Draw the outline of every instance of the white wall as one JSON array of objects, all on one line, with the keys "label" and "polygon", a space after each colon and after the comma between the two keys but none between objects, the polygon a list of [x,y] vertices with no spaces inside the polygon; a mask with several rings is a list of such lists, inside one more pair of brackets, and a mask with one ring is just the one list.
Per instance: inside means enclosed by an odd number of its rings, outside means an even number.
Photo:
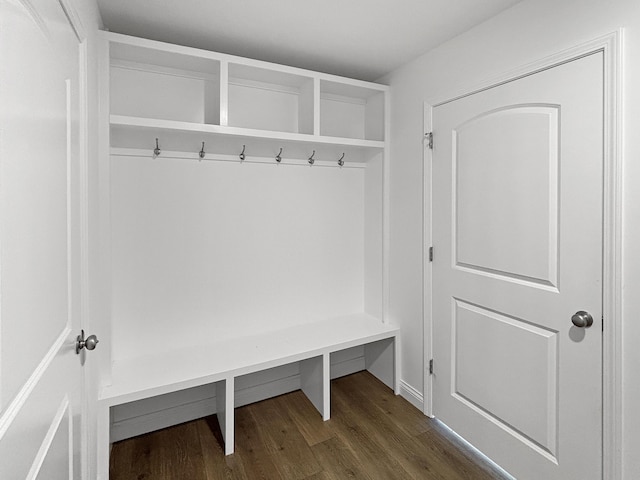
[{"label": "white wall", "polygon": [[497,75],[564,49],[624,27],[624,114],[623,127],[627,135],[624,147],[624,296],[623,300],[624,418],[623,470],[625,479],[640,478],[640,457],[636,453],[640,448],[640,412],[636,407],[640,402],[640,350],[636,345],[640,339],[640,324],[633,313],[640,311],[640,223],[640,194],[636,186],[640,184],[640,142],[635,141],[635,132],[640,131],[640,2],[636,0],[526,0],[501,14],[429,52],[388,75],[382,80],[391,85],[391,236],[390,319],[402,326],[402,380],[419,391],[423,389],[423,349],[422,208],[423,203],[422,164],[423,102],[447,93],[458,84],[472,84]]}]

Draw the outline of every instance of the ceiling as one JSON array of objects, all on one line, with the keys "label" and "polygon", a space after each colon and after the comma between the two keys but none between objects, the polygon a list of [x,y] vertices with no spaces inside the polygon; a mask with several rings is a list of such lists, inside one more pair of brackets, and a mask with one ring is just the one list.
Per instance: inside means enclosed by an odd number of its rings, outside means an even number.
[{"label": "ceiling", "polygon": [[111,31],[324,72],[373,81],[423,53],[516,4],[520,0],[98,0],[105,28]]}]

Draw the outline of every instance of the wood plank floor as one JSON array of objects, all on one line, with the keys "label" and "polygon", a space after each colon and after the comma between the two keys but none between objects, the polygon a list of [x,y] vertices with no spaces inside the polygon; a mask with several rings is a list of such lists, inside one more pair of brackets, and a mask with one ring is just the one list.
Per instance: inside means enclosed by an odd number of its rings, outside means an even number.
[{"label": "wood plank floor", "polygon": [[361,372],[332,381],[331,420],[323,422],[320,416],[301,391],[288,394],[236,409],[236,454],[224,457],[220,430],[215,416],[209,417],[115,443],[112,449],[110,475],[111,480],[185,479],[192,480],[276,480],[283,479],[332,480],[355,479],[379,480],[408,479],[507,479],[437,423],[424,416],[404,399],[396,395],[368,372]]}]

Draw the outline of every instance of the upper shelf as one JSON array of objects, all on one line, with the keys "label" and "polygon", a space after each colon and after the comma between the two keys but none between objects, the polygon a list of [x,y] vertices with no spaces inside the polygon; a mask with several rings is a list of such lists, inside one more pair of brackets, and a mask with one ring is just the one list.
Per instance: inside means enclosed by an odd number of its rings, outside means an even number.
[{"label": "upper shelf", "polygon": [[324,149],[359,151],[380,150],[385,146],[387,86],[279,65],[111,33],[103,32],[108,52],[111,147],[147,148],[151,137],[161,132],[175,136],[199,134],[203,141],[224,137],[259,140],[269,145],[269,149],[286,146],[292,152],[297,144],[306,148],[320,145]]},{"label": "upper shelf", "polygon": [[271,131],[158,119],[111,115],[111,147],[153,150],[155,138],[161,138],[161,148],[177,151],[195,151],[201,147],[201,142],[205,142],[207,151],[215,150],[218,154],[238,154],[244,145],[248,146],[247,156],[274,157],[279,153],[285,158],[306,160],[313,151],[317,151],[316,160],[333,160],[345,154],[345,161],[362,163],[373,154],[383,150],[386,143],[379,141],[363,140]]}]

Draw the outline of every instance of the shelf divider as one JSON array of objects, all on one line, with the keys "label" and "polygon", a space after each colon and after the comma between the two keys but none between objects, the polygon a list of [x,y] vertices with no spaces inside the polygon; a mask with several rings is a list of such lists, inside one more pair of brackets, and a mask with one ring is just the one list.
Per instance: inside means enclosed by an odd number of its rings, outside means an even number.
[{"label": "shelf divider", "polygon": [[221,61],[220,64],[220,126],[228,126],[228,101],[229,97],[228,92],[229,74],[228,61]]}]

